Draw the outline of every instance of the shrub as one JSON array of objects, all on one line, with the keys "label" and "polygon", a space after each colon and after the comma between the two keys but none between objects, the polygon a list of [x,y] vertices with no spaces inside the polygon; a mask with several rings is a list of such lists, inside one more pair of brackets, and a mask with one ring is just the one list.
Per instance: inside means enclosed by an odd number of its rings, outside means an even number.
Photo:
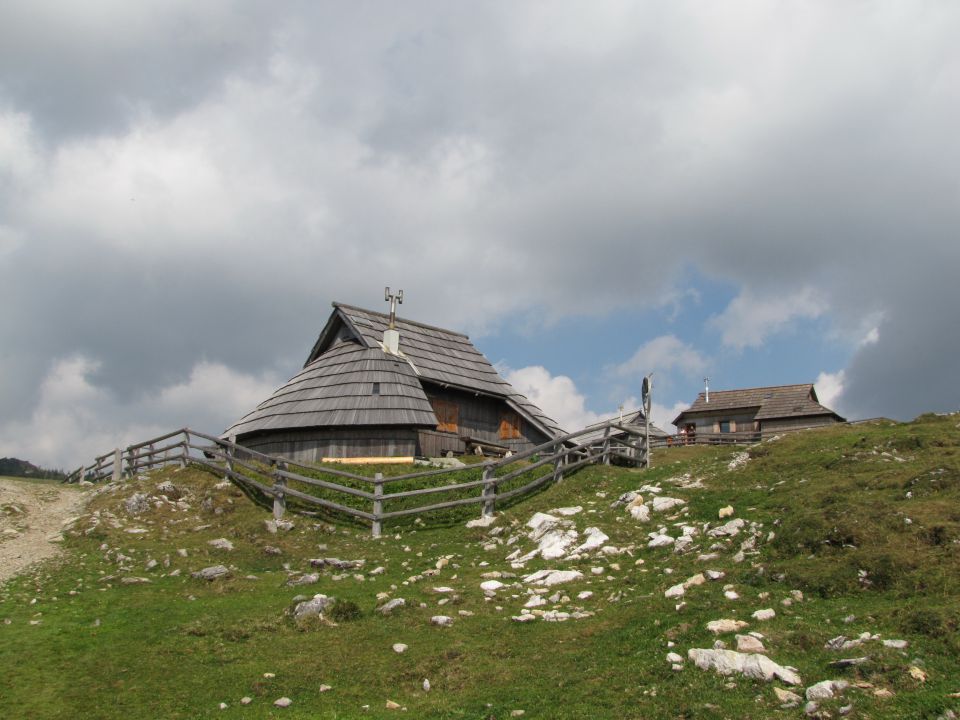
[{"label": "shrub", "polygon": [[338,600],[332,607],[329,614],[331,619],[336,622],[347,622],[359,619],[361,616],[361,610],[357,603],[347,600]]}]

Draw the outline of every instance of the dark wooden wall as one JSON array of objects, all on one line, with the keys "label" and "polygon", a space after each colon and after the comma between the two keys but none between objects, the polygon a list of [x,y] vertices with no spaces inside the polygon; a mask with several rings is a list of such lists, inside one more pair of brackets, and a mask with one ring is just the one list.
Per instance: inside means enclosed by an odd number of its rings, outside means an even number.
[{"label": "dark wooden wall", "polygon": [[285,457],[302,463],[318,463],[324,458],[369,457],[396,457],[413,456],[417,454],[417,433],[415,428],[405,427],[355,427],[346,429],[324,428],[311,428],[258,433],[238,437],[238,444],[266,454]]},{"label": "dark wooden wall", "polygon": [[420,430],[418,455],[438,456],[450,450],[459,453],[464,451],[463,435],[475,439],[505,446],[517,453],[545,442],[550,438],[532,426],[524,419],[520,418],[520,437],[513,439],[500,439],[500,425],[503,413],[510,410],[504,401],[486,396],[424,385],[429,400],[438,399],[456,404],[458,411],[457,432],[441,432],[434,430]]}]

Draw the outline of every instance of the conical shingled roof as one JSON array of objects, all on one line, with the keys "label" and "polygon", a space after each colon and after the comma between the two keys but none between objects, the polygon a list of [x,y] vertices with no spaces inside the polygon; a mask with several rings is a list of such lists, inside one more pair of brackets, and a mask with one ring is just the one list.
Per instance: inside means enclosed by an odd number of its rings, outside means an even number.
[{"label": "conical shingled roof", "polygon": [[[378,349],[367,348],[356,342],[341,341],[301,371],[254,410],[223,433],[224,437],[266,430],[325,426],[394,425],[436,427],[437,419],[418,379],[409,364]],[[378,392],[374,394],[374,383]]]}]

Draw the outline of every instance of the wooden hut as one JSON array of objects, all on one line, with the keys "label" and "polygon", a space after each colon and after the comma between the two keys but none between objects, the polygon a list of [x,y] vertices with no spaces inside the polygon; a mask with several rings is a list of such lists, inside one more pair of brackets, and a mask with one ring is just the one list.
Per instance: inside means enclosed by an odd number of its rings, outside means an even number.
[{"label": "wooden hut", "polygon": [[673,422],[681,433],[693,440],[698,435],[759,434],[765,437],[780,432],[817,427],[846,421],[832,410],[820,404],[813,383],[705,392],[699,394],[693,405],[679,414]]},{"label": "wooden hut", "polygon": [[564,433],[553,421],[503,379],[464,334],[335,302],[331,315],[313,347],[301,372],[222,434],[240,444],[265,453],[309,463],[352,458],[407,458],[480,451],[496,454],[527,449]]}]

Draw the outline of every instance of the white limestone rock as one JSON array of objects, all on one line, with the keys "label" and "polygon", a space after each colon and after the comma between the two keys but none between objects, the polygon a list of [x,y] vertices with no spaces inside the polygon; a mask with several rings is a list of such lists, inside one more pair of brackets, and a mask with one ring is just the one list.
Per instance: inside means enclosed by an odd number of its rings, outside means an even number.
[{"label": "white limestone rock", "polygon": [[838,695],[850,685],[846,680],[825,680],[808,687],[806,690],[805,696],[808,701],[820,701],[833,698]]},{"label": "white limestone rock", "polygon": [[635,506],[630,506],[629,511],[631,517],[640,522],[648,522],[650,518],[650,508],[645,504],[640,504]]},{"label": "white limestone rock", "polygon": [[725,649],[705,649],[691,648],[688,652],[688,657],[699,668],[705,670],[713,670],[722,675],[730,675],[738,672],[750,678],[763,680],[769,682],[776,678],[790,685],[797,685],[801,683],[800,677],[793,669],[779,665],[765,656],[758,654],[747,654]]},{"label": "white limestone rock", "polygon": [[213,540],[209,540],[207,544],[216,549],[228,551],[232,551],[234,548],[233,543],[229,540],[225,538],[218,538]]},{"label": "white limestone rock", "polygon": [[685,594],[686,586],[682,583],[673,586],[666,590],[664,594],[666,598],[671,599],[682,597]]},{"label": "white limestone rock", "polygon": [[711,537],[719,538],[726,537],[733,537],[739,534],[742,529],[746,524],[742,518],[736,518],[729,521],[723,525],[710,530],[707,534]]},{"label": "white limestone rock", "polygon": [[574,580],[580,579],[584,576],[580,571],[572,570],[562,570],[548,569],[535,572],[523,578],[523,582],[540,586],[550,586],[570,582]]},{"label": "white limestone rock", "polygon": [[751,635],[743,635],[737,634],[735,638],[737,645],[736,651],[746,653],[765,653],[767,652],[761,640]]},{"label": "white limestone rock", "polygon": [[316,617],[322,614],[336,602],[335,597],[329,597],[323,594],[316,594],[312,599],[300,602],[294,607],[293,613],[295,618],[299,620],[311,617]]},{"label": "white limestone rock", "polygon": [[431,616],[431,624],[435,626],[442,627],[448,627],[452,626],[453,622],[453,618],[443,615]]},{"label": "white limestone rock", "polygon": [[675,508],[686,504],[686,501],[681,499],[663,496],[653,497],[652,504],[652,510],[655,512],[666,512]]},{"label": "white limestone rock", "polygon": [[590,551],[602,547],[610,538],[598,528],[594,527],[588,527],[585,531],[586,537],[585,541],[580,545],[574,549],[573,553],[581,553]]},{"label": "white limestone rock", "polygon": [[477,519],[471,520],[466,523],[466,528],[486,528],[492,525],[496,522],[497,518],[495,515],[484,515]]},{"label": "white limestone rock", "polygon": [[654,534],[653,536],[647,544],[648,548],[653,548],[666,547],[674,545],[675,539],[669,535],[661,534]]},{"label": "white limestone rock", "polygon": [[708,622],[706,627],[711,632],[715,634],[719,634],[731,632],[736,632],[749,625],[744,621],[732,619],[721,619]]},{"label": "white limestone rock", "polygon": [[762,621],[768,620],[774,618],[776,615],[775,611],[771,608],[764,609],[758,610],[752,613],[752,617],[757,620]]}]

